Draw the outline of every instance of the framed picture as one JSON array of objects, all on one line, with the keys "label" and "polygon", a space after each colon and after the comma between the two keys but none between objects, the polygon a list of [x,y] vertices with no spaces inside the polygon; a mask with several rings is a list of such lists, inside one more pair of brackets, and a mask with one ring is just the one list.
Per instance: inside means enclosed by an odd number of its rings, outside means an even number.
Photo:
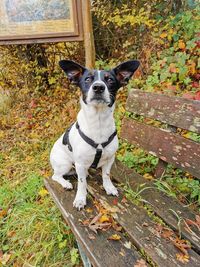
[{"label": "framed picture", "polygon": [[81,0],[0,0],[0,44],[14,44],[37,43],[63,41],[79,41],[83,40],[83,36],[81,6]]}]

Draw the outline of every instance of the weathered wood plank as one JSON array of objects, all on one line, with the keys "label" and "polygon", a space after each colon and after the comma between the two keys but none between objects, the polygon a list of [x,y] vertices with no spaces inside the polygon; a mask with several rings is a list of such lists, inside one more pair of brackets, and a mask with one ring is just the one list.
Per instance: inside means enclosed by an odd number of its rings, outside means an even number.
[{"label": "weathered wood plank", "polygon": [[200,133],[200,101],[197,101],[186,99],[185,98],[168,96],[160,94],[146,92],[141,90],[134,90],[134,89],[130,91],[129,96],[127,100],[127,109],[128,111],[154,119],[159,120],[165,123],[179,127],[193,132]]},{"label": "weathered wood plank", "polygon": [[[122,236],[122,239],[118,242],[108,240],[108,237],[116,233],[114,230],[110,229],[105,232],[102,231],[96,235],[87,228],[83,226],[80,222],[80,220],[85,221],[83,220],[88,219],[90,214],[87,213],[86,210],[78,211],[72,206],[73,201],[75,197],[75,190],[69,191],[64,190],[60,185],[50,179],[44,179],[45,185],[62,214],[64,218],[67,222],[71,228],[77,240],[81,245],[93,266],[104,267],[116,266],[119,267],[132,267],[141,257],[138,252],[133,249],[129,249],[124,246],[124,243],[129,241],[129,239]],[[87,208],[91,207],[94,211],[95,208],[91,200],[87,200]],[[94,240],[89,238],[89,233],[96,236]],[[123,250],[124,256],[118,253]]]},{"label": "weathered wood plank", "polygon": [[[157,189],[154,184],[154,181],[148,181],[142,176],[138,174],[132,169],[128,168],[120,162],[116,160],[112,168],[112,175],[114,179],[120,183],[128,183],[133,190],[136,191],[142,183],[146,185],[143,187],[151,187],[151,189],[146,189],[140,194],[143,199],[152,206],[152,208],[157,215],[167,224],[171,227],[177,232],[180,230],[183,238],[189,240],[195,250],[200,254],[200,233],[196,227],[190,226],[192,231],[188,231],[184,221],[188,219],[195,221],[195,214],[188,207],[184,207],[174,198],[168,196]],[[175,215],[171,210],[173,210],[181,219],[179,227],[178,225],[178,221]]]},{"label": "weathered wood plank", "polygon": [[[110,207],[110,209],[117,207],[118,210],[113,216],[124,229],[132,239],[136,247],[145,251],[145,254],[150,257],[157,266],[162,267],[182,267],[183,265],[181,262],[176,259],[176,255],[179,251],[175,248],[173,244],[158,234],[157,230],[157,224],[150,219],[145,209],[144,209],[129,202],[125,204],[122,200],[124,195],[120,191],[117,204],[113,204],[113,196],[107,196],[103,190],[96,184],[99,182],[93,180],[90,181],[88,188],[89,192],[106,208]],[[190,248],[189,253],[190,258],[189,262],[184,264],[184,266],[191,267],[195,267],[199,266],[200,256]]]},{"label": "weathered wood plank", "polygon": [[164,161],[172,164],[185,171],[189,172],[196,177],[200,179],[200,170],[199,166],[200,162],[200,144],[182,137],[180,136],[152,126],[143,124],[130,119],[123,119],[123,124],[121,132],[121,137],[129,141],[130,143],[138,145],[142,147],[146,150],[160,158]]}]

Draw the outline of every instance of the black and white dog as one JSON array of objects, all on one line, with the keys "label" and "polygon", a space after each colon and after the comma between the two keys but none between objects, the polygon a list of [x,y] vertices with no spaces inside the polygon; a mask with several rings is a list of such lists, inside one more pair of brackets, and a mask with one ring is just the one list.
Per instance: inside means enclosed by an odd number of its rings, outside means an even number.
[{"label": "black and white dog", "polygon": [[73,206],[80,210],[86,205],[87,185],[86,179],[88,174],[89,167],[97,168],[101,167],[102,171],[103,187],[108,195],[118,195],[118,191],[112,183],[110,179],[110,171],[115,157],[115,153],[118,148],[118,141],[113,114],[115,106],[115,102],[116,94],[119,88],[127,84],[133,74],[139,66],[139,61],[135,60],[130,60],[119,65],[110,71],[100,70],[90,70],[70,60],[63,60],[59,62],[60,66],[64,71],[72,83],[80,87],[82,94],[80,101],[81,105],[81,109],[78,114],[76,122],[57,140],[52,149],[50,156],[50,161],[54,172],[52,179],[56,181],[67,189],[72,189],[72,185],[69,180],[63,178],[64,175],[70,175],[74,165],[78,178],[78,187]]}]

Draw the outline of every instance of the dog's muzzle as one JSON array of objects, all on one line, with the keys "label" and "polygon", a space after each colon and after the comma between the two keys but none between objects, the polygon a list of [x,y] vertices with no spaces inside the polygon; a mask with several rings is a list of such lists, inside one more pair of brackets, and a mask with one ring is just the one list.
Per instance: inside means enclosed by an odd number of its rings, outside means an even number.
[{"label": "dog's muzzle", "polygon": [[103,83],[99,83],[97,82],[93,84],[91,90],[92,88],[92,94],[91,101],[96,101],[98,103],[103,103],[108,104],[109,100],[107,96],[106,98],[106,87]]},{"label": "dog's muzzle", "polygon": [[98,95],[102,94],[105,90],[105,85],[101,83],[96,83],[92,86],[93,92],[97,95]]}]

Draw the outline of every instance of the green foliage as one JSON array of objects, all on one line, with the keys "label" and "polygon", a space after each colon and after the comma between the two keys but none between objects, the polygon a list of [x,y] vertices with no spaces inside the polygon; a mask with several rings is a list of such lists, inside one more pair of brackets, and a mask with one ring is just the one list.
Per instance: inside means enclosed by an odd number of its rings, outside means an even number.
[{"label": "green foliage", "polygon": [[129,146],[124,143],[122,143],[118,152],[118,159],[127,165],[129,168],[133,168],[137,173],[144,174],[152,172],[158,161],[158,159],[154,156],[147,153],[143,150],[139,148],[134,148]]},{"label": "green foliage", "polygon": [[197,180],[187,178],[179,177],[174,178],[170,177],[166,176],[168,177],[165,177],[166,181],[174,188],[180,192],[187,198],[189,199],[190,198],[194,201],[196,201],[200,206],[200,182]]},{"label": "green foliage", "polygon": [[183,91],[198,91],[198,67],[199,49],[198,36],[197,36],[200,25],[199,14],[200,9],[196,7],[196,9],[180,13],[173,17],[168,18],[165,25],[160,30],[158,33],[154,33],[154,41],[162,47],[162,51],[155,53],[151,59],[152,63],[150,70],[152,74],[148,76],[144,85],[144,89],[152,91],[159,90],[159,91],[166,90],[172,93],[179,93]]},{"label": "green foliage", "polygon": [[79,256],[78,249],[74,248],[72,248],[70,252],[71,258],[71,262],[73,266],[79,263]]}]

